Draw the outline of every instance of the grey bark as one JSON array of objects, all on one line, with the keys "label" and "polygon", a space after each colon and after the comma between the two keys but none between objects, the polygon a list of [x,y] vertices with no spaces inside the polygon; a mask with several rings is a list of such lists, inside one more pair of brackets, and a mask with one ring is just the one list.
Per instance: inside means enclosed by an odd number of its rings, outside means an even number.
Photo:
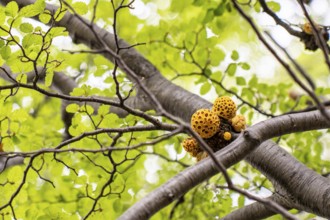
[{"label": "grey bark", "polygon": [[[270,208],[260,203],[256,202],[236,210],[222,218],[220,219],[223,220],[249,220],[253,219],[254,220],[264,219],[275,214],[277,214],[270,209]],[[283,199],[277,194],[275,194],[271,196],[266,199],[271,200],[283,206],[284,207],[286,207],[287,203],[283,201]]]},{"label": "grey bark", "polygon": [[24,162],[24,158],[20,156],[15,157],[1,156],[0,154],[0,174],[6,169],[12,166],[18,165],[22,165]]}]

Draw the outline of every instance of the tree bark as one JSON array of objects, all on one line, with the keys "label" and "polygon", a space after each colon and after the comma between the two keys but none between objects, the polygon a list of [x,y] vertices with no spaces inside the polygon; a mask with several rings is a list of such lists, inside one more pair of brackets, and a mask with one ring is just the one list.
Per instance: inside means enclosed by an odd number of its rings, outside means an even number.
[{"label": "tree bark", "polygon": [[[271,210],[270,208],[258,202],[256,202],[251,204],[234,211],[231,213],[220,219],[223,220],[231,220],[235,219],[244,220],[251,220],[251,219],[255,220],[264,219],[268,217],[272,216],[276,213]],[[283,201],[283,199],[276,194],[275,194],[271,196],[266,199],[271,200],[283,206],[283,207],[290,208],[285,206],[289,205],[287,203]]]}]

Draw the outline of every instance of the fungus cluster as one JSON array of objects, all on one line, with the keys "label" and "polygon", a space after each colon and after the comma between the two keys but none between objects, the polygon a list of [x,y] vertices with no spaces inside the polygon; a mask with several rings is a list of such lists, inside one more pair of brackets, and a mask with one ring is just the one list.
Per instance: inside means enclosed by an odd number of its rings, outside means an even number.
[{"label": "fungus cluster", "polygon": [[[317,36],[313,32],[313,28],[311,24],[308,22],[300,26],[302,30],[300,39],[304,42],[305,46],[306,49],[314,51],[318,49],[319,47]],[[322,38],[325,40],[323,41],[328,41],[329,39],[328,27],[327,26],[323,26],[315,23],[314,25],[317,30]]]},{"label": "fungus cluster", "polygon": [[[216,99],[211,109],[199,109],[192,115],[191,120],[191,126],[194,131],[199,134],[202,139],[211,147],[213,151],[217,151],[221,149],[227,145],[232,141],[232,137],[234,133],[240,132],[245,129],[246,125],[246,121],[244,115],[236,115],[237,108],[235,103],[229,96],[223,96]],[[183,147],[191,156],[196,157],[197,161],[199,161],[207,157],[207,153],[199,146],[197,140],[191,137],[189,137],[182,142]]]}]

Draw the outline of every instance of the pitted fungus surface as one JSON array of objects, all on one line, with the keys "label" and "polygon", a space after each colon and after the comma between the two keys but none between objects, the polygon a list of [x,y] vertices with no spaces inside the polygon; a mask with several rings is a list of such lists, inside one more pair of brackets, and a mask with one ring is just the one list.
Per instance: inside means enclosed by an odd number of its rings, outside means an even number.
[{"label": "pitted fungus surface", "polygon": [[236,105],[234,102],[230,97],[227,96],[223,96],[216,99],[212,108],[212,111],[216,113],[217,115],[226,119],[230,119],[233,118],[236,114],[236,109],[237,111]]},{"label": "pitted fungus surface", "polygon": [[191,154],[189,155],[196,157],[198,153],[202,151],[197,142],[196,139],[192,138],[188,138],[186,139],[182,142],[182,143],[183,148],[189,153]]},{"label": "pitted fungus surface", "polygon": [[193,114],[191,120],[191,125],[192,129],[198,133],[202,138],[209,138],[211,137],[219,131],[220,121],[219,117],[209,109],[200,109]]}]

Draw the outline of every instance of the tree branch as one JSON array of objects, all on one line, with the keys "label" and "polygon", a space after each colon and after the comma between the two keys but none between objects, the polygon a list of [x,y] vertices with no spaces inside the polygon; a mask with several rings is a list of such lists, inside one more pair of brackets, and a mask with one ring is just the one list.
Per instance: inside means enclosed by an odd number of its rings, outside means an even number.
[{"label": "tree branch", "polygon": [[[288,195],[291,195],[298,200],[292,202],[293,208],[298,207],[307,210],[324,217],[330,217],[330,184],[328,180],[310,169],[306,167],[284,150],[278,147],[273,141],[264,141],[277,136],[294,132],[298,132],[318,129],[329,128],[330,124],[317,110],[313,112],[295,114],[282,116],[264,121],[250,127],[237,139],[225,148],[216,153],[216,157],[227,168],[240,161],[253,151],[246,159],[250,163],[278,185],[287,190]],[[163,208],[198,184],[217,173],[212,160],[206,159],[187,169],[182,172],[145,197],[126,211],[119,219],[121,220],[132,219],[147,219],[156,212]],[[261,142],[262,144],[258,147]]]},{"label": "tree branch", "polygon": [[1,156],[1,152],[0,155],[0,174],[6,169],[12,166],[18,165],[22,165],[24,162],[24,158],[20,156]]},{"label": "tree branch", "polygon": [[[220,219],[223,220],[230,220],[234,219],[245,220],[249,220],[254,219],[252,220],[264,219],[268,217],[272,216],[277,213],[275,213],[266,206],[264,204],[257,202],[251,204],[234,211],[222,218]],[[284,200],[276,194],[274,194],[269,197],[265,199],[270,200],[271,200],[283,206],[284,207],[286,207],[287,203],[282,201]]]}]

